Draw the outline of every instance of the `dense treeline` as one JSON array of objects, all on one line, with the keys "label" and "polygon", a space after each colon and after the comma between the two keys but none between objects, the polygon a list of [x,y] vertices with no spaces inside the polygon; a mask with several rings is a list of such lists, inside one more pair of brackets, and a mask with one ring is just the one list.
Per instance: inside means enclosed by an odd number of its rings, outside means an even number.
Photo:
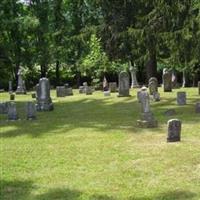
[{"label": "dense treeline", "polygon": [[45,76],[49,77],[54,85],[62,84],[68,80],[73,84],[79,85],[86,78],[92,80],[94,84],[98,84],[104,75],[111,79],[115,78],[119,71],[128,68],[128,62],[137,67],[139,80],[143,82],[147,80],[152,76],[160,77],[161,72],[164,67],[170,68],[188,76],[189,79],[195,83],[199,78],[200,68],[200,4],[198,0],[114,0],[8,0],[1,0],[0,5],[0,87],[7,87],[9,80],[16,80],[19,67],[22,67],[27,85],[31,87],[36,84],[39,78]]}]

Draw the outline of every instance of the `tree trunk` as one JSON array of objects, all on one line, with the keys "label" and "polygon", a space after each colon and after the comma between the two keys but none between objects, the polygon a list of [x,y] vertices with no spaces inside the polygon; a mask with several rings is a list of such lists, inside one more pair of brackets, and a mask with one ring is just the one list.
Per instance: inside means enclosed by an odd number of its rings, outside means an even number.
[{"label": "tree trunk", "polygon": [[41,64],[41,78],[44,77],[46,77],[46,64]]},{"label": "tree trunk", "polygon": [[152,77],[156,77],[157,79],[157,62],[156,53],[151,53],[150,51],[149,55],[150,53],[150,58],[146,65],[146,78],[147,78],[146,82],[148,82],[148,80]]},{"label": "tree trunk", "polygon": [[56,84],[59,85],[60,83],[60,73],[59,68],[60,70],[60,63],[58,59],[56,62]]}]

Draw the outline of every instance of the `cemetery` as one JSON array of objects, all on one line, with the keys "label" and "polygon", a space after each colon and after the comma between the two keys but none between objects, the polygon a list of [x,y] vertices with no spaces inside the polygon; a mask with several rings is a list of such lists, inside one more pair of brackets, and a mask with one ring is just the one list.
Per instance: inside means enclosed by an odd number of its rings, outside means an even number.
[{"label": "cemetery", "polygon": [[21,0],[12,2],[2,1],[0,5],[3,9],[0,13],[1,17],[2,32],[0,39],[0,200],[200,200],[200,64],[199,56],[195,54],[199,49],[199,43],[192,41],[199,35],[200,25],[200,4],[196,1],[181,2],[155,1],[150,2],[122,1],[70,1],[60,0],[50,1]]}]

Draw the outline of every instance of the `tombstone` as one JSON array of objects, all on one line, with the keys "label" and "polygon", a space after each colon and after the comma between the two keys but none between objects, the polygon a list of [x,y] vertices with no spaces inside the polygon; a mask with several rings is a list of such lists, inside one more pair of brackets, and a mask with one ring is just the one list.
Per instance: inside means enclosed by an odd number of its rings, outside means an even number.
[{"label": "tombstone", "polygon": [[152,95],[156,92],[158,92],[158,82],[157,78],[153,77],[149,79],[149,85],[148,83],[149,90],[149,94]]},{"label": "tombstone", "polygon": [[140,117],[141,119],[137,121],[138,126],[142,128],[152,128],[157,127],[157,122],[154,118],[153,114],[150,109],[150,98],[146,87],[142,87],[141,90],[139,97],[141,104],[141,117]]},{"label": "tombstone", "polygon": [[8,112],[8,103],[10,102],[0,102],[0,114],[7,114]]},{"label": "tombstone", "polygon": [[168,131],[167,138],[167,142],[176,142],[180,141],[181,137],[181,121],[178,119],[172,119],[168,121]]},{"label": "tombstone", "polygon": [[163,80],[164,92],[171,92],[172,90],[172,74],[170,70],[166,69],[164,69],[163,74]]},{"label": "tombstone", "polygon": [[196,103],[195,107],[195,111],[196,113],[200,113],[200,102],[199,102],[197,103]]},{"label": "tombstone", "polygon": [[65,88],[66,97],[67,96],[72,96],[73,95],[73,91],[71,87],[67,87],[69,88]]},{"label": "tombstone", "polygon": [[31,96],[34,100],[36,97],[36,93],[32,93]]},{"label": "tombstone", "polygon": [[32,120],[36,119],[36,108],[34,103],[32,102],[27,102],[26,106],[26,110],[27,120]]},{"label": "tombstone", "polygon": [[139,103],[141,103],[140,98],[141,90],[138,90],[137,93],[137,99]]},{"label": "tombstone", "polygon": [[16,94],[26,94],[25,86],[25,82],[23,80],[22,75],[22,71],[23,70],[19,69],[18,74],[18,84],[16,92]]},{"label": "tombstone", "polygon": [[164,112],[165,116],[171,116],[176,115],[176,113],[175,109],[169,109]]},{"label": "tombstone", "polygon": [[15,100],[15,94],[11,93],[10,95],[10,99],[11,101]]},{"label": "tombstone", "polygon": [[15,121],[13,120],[18,120],[18,116],[15,102],[9,102],[8,105],[8,120]]},{"label": "tombstone", "polygon": [[177,92],[177,104],[180,105],[186,105],[186,92]]},{"label": "tombstone", "polygon": [[130,96],[129,91],[129,79],[130,81],[129,76],[130,75],[126,72],[124,71],[120,73],[119,76],[119,92],[118,97],[126,97]]},{"label": "tombstone", "polygon": [[69,88],[69,83],[65,83],[64,86],[65,88]]},{"label": "tombstone", "polygon": [[104,75],[103,84],[103,91],[108,91],[109,89],[108,83],[106,77]]},{"label": "tombstone", "polygon": [[9,81],[9,88],[8,89],[9,93],[12,93],[13,92],[12,81]]},{"label": "tombstone", "polygon": [[110,96],[111,96],[109,89],[108,91],[105,91],[103,92],[105,97]]},{"label": "tombstone", "polygon": [[48,79],[46,78],[41,78],[38,85],[37,84],[36,90],[37,88],[36,94],[37,92],[37,97],[36,110],[39,111],[49,111],[53,110],[53,105],[50,95],[50,84]]},{"label": "tombstone", "polygon": [[92,95],[93,93],[93,88],[89,86],[85,86],[85,94],[88,95]]},{"label": "tombstone", "polygon": [[109,89],[111,93],[117,92],[117,83],[115,82],[110,82],[109,85]]},{"label": "tombstone", "polygon": [[198,93],[200,96],[200,80],[198,83]]},{"label": "tombstone", "polygon": [[131,65],[131,62],[129,62],[129,70],[131,74],[131,88],[138,88],[139,87],[136,75],[136,68]]},{"label": "tombstone", "polygon": [[66,95],[66,90],[65,86],[57,86],[56,89],[56,93],[57,97],[65,97]]},{"label": "tombstone", "polygon": [[85,87],[84,86],[80,86],[79,89],[79,94],[81,94],[85,93]]}]

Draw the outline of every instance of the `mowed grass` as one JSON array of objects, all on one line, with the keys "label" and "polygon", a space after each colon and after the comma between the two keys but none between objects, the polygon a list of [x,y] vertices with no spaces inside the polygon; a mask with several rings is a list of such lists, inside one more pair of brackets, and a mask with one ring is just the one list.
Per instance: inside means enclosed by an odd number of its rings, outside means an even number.
[{"label": "mowed grass", "polygon": [[[137,127],[136,123],[140,113],[140,106],[137,102],[136,90],[131,91],[131,97],[117,98],[116,93],[104,98],[102,92],[96,92],[91,96],[80,94],[76,90],[74,96],[62,98],[56,98],[55,91],[51,92],[55,110],[51,112],[43,112],[37,113],[37,121],[25,121],[25,101],[32,100],[30,95],[17,95],[16,100],[21,120],[14,122],[8,122],[5,115],[0,115],[0,183],[1,187],[0,194],[0,200],[200,200],[200,114],[195,114],[195,104],[199,99],[197,88],[177,89],[170,93],[163,93],[160,87],[161,97],[161,102],[152,102],[152,110],[159,123],[159,127],[154,129],[142,129]],[[167,127],[167,121],[171,118],[178,118],[182,120],[182,141],[178,143],[166,143]],[[176,91],[187,91],[187,105],[181,106],[176,105]],[[171,117],[166,117],[163,113],[170,108],[175,108],[178,115]],[[0,93],[0,101],[8,100],[9,96],[5,93]]]}]

